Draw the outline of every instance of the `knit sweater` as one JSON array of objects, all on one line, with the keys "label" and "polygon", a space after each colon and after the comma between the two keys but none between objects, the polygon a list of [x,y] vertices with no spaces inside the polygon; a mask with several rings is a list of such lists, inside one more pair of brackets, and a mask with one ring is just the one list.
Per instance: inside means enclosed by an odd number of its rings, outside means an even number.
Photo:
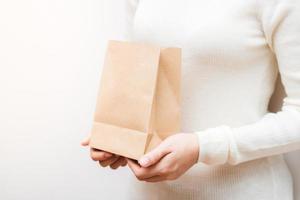
[{"label": "knit sweater", "polygon": [[[246,200],[292,200],[292,180],[281,154],[300,148],[300,0],[208,0],[127,0],[128,32],[132,40],[156,44],[160,46],[173,46],[182,48],[182,132],[197,134],[199,143],[199,161],[194,166],[178,179],[174,181],[155,183],[147,183],[135,181],[133,177],[128,199],[157,199]],[[268,111],[269,100],[274,90],[275,80],[280,73],[286,93],[281,111],[274,113]]]}]

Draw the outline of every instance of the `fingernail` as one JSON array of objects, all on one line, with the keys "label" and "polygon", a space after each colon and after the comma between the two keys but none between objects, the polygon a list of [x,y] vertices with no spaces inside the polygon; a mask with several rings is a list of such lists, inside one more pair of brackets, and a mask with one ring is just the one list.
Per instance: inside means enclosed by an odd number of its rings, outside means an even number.
[{"label": "fingernail", "polygon": [[149,159],[147,157],[143,157],[139,160],[139,164],[143,166],[147,166],[149,163]]}]

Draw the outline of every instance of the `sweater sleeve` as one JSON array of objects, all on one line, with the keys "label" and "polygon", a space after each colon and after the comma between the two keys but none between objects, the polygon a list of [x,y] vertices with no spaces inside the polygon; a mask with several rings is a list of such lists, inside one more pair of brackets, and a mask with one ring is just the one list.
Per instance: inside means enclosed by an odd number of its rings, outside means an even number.
[{"label": "sweater sleeve", "polygon": [[234,165],[247,161],[264,157],[281,154],[295,150],[300,149],[300,22],[300,1],[295,0],[274,1],[272,6],[268,0],[269,5],[262,9],[260,17],[267,42],[271,50],[277,58],[279,71],[287,95],[284,99],[281,111],[274,113],[267,113],[258,122],[235,128],[224,125],[197,132],[199,143],[199,155],[198,162],[202,162],[208,164],[223,164],[228,163]]}]

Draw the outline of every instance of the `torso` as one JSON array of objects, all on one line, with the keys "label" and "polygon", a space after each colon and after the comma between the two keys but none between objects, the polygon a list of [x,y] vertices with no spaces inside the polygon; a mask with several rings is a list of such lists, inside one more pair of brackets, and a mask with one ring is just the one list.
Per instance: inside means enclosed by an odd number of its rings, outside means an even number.
[{"label": "torso", "polygon": [[[152,43],[162,46],[173,46],[182,48],[183,57],[182,66],[182,132],[192,132],[224,124],[234,127],[252,123],[258,120],[267,112],[268,105],[274,86],[278,71],[275,58],[266,40],[259,17],[257,3],[253,0],[242,1],[234,0],[227,1],[215,0],[206,1],[186,0],[141,0],[135,16],[134,29],[134,40]],[[138,194],[146,197],[141,199],[234,199],[278,199],[292,199],[291,180],[288,170],[280,155],[248,162],[235,166],[226,165],[217,167],[213,167],[200,164],[196,165],[178,180],[172,182],[155,184],[136,183],[131,192],[133,200]],[[263,191],[274,191],[269,193]],[[152,196],[146,198],[147,194]]]}]

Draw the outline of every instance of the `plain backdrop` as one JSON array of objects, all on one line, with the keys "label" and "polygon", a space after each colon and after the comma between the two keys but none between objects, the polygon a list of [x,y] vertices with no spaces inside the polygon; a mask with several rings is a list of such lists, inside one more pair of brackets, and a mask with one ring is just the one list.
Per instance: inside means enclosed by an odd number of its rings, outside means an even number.
[{"label": "plain backdrop", "polygon": [[[70,199],[75,200],[126,199],[125,192],[128,185],[125,178],[132,175],[126,168],[116,171],[101,168],[94,162],[90,160],[88,150],[79,146],[82,138],[86,136],[90,130],[105,47],[107,39],[122,39],[122,32],[124,28],[124,0],[0,0],[0,200],[59,200]],[[287,156],[295,181],[295,195],[300,200],[300,173],[297,169],[300,165],[299,151],[291,153]]]}]

